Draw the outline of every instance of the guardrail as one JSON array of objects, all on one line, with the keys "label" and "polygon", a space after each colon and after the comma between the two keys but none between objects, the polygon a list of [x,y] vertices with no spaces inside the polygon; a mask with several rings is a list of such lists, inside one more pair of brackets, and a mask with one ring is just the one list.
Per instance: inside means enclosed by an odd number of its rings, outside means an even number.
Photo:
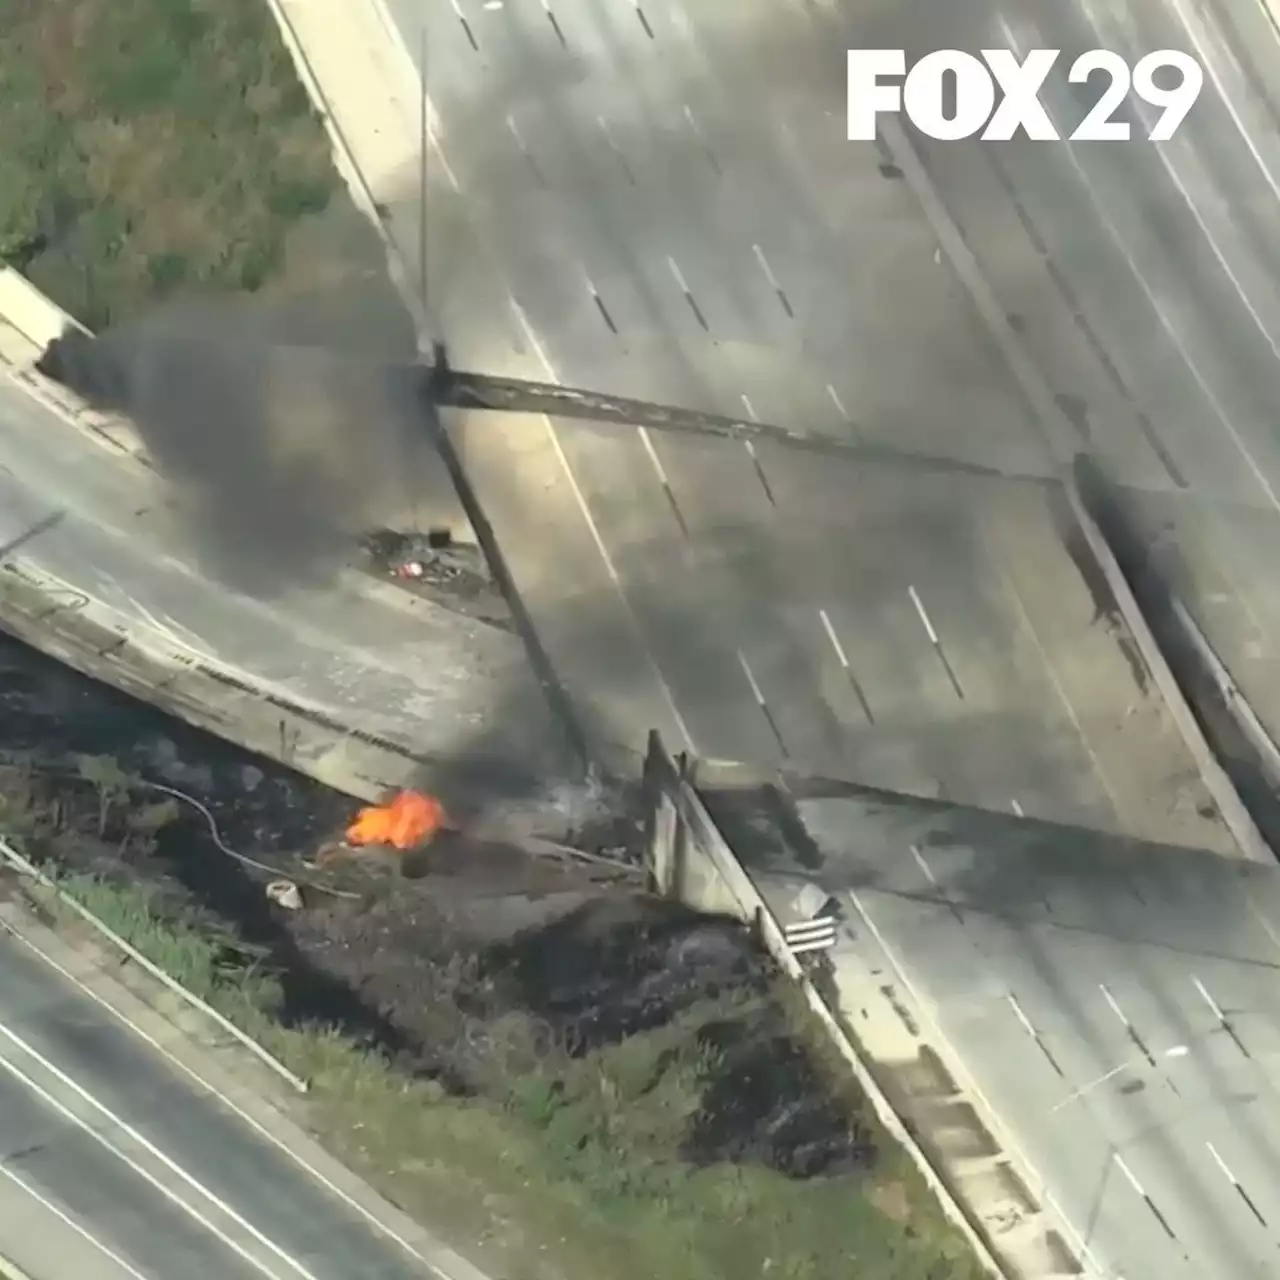
[{"label": "guardrail", "polygon": [[239,1043],[300,1094],[308,1092],[309,1083],[289,1069],[263,1046],[199,996],[192,992],[139,951],[63,888],[4,840],[0,837],[0,857],[22,875],[54,894],[62,905],[90,925],[115,948],[181,999],[187,1005],[217,1025],[220,1029]]},{"label": "guardrail", "polygon": [[677,896],[711,913],[733,916],[751,927],[778,965],[794,983],[848,1065],[881,1124],[903,1148],[939,1202],[948,1220],[964,1235],[984,1269],[995,1280],[1013,1280],[992,1249],[982,1225],[959,1200],[892,1103],[867,1062],[794,953],[783,928],[720,831],[692,784],[690,763],[686,755],[673,759],[655,730],[649,736],[643,779],[646,802],[646,846],[653,877],[660,892]]},{"label": "guardrail", "polygon": [[1228,711],[1233,717],[1243,737],[1255,754],[1260,768],[1271,788],[1280,793],[1280,749],[1226,665],[1213,647],[1205,633],[1181,600],[1172,596],[1169,603],[1172,616],[1182,629],[1188,643],[1221,696]]}]

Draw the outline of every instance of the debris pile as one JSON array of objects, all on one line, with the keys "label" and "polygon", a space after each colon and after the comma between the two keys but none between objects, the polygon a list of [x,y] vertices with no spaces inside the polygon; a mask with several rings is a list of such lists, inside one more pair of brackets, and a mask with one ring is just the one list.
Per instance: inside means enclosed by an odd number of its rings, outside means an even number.
[{"label": "debris pile", "polygon": [[275,879],[266,886],[265,893],[268,899],[278,905],[288,910],[300,910],[304,905],[300,887],[292,881],[285,879]]}]

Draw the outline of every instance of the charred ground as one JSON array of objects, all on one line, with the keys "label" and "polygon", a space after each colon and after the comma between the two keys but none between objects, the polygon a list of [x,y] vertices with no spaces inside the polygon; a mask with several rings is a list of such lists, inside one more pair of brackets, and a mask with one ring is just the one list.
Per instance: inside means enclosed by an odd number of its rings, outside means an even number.
[{"label": "charred ground", "polygon": [[[176,954],[202,957],[184,980],[260,1023],[253,1029],[317,1083],[305,1118],[334,1149],[423,1221],[452,1224],[454,1240],[500,1276],[696,1280],[758,1273],[766,1256],[789,1278],[823,1280],[852,1271],[871,1280],[970,1277],[972,1265],[829,1060],[781,981],[736,925],[695,916],[599,869],[537,861],[502,841],[446,839],[411,870],[367,861],[344,863],[322,889],[309,858],[351,815],[352,801],[160,716],[8,641],[0,641],[0,789],[8,829],[24,831],[28,851],[70,873],[119,926],[179,936]],[[637,819],[620,793],[606,822],[552,833],[594,850],[633,854]],[[220,844],[302,884],[304,908],[288,911],[267,899],[269,873],[232,860]],[[147,783],[171,787],[209,807],[218,837],[202,812]]]}]

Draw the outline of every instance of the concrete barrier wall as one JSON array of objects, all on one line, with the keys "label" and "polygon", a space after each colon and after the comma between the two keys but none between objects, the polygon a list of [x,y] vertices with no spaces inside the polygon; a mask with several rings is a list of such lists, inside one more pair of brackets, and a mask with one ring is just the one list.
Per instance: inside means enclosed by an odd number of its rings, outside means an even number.
[{"label": "concrete barrier wall", "polygon": [[[383,32],[396,27],[378,0],[354,4],[309,3],[305,0],[266,0],[298,76],[327,132],[335,164],[357,208],[364,214],[384,244],[389,273],[415,325],[420,351],[426,353],[442,333],[400,244],[419,241],[422,226],[392,226],[404,216],[376,199],[371,183],[380,191],[408,181],[417,204],[427,159],[422,151],[428,129],[425,89],[397,34],[388,38]],[[343,110],[326,95],[322,84],[348,81],[355,75],[367,76],[382,73],[374,92],[356,93],[343,99],[360,103],[360,114]],[[339,57],[353,46],[365,55],[332,68],[312,65],[307,50],[328,50]],[[375,172],[367,174],[356,161],[357,150],[366,165],[375,164]],[[318,24],[324,34],[319,40],[310,32]]]},{"label": "concrete barrier wall", "polygon": [[763,901],[690,785],[683,760],[671,761],[656,733],[651,735],[644,776],[646,793],[650,798],[649,865],[657,890],[665,896],[680,900],[703,914],[732,917],[752,927],[759,927],[758,911],[764,910]]},{"label": "concrete barrier wall", "polygon": [[42,350],[52,341],[61,336],[69,326],[86,332],[81,325],[56,306],[19,273],[11,268],[0,266],[0,316],[16,329],[36,347]]},{"label": "concrete barrier wall", "polygon": [[348,729],[320,711],[251,686],[212,665],[202,664],[148,636],[122,630],[86,596],[48,583],[35,567],[10,563],[0,570],[0,629],[86,675],[117,688],[193,725],[283,764],[352,796],[373,801],[384,789],[421,785],[434,766],[432,761],[415,755],[402,745]]},{"label": "concrete barrier wall", "polygon": [[1160,645],[1105,532],[1106,523],[1094,510],[1103,500],[1104,483],[1091,460],[1081,456],[1076,459],[1075,475],[1067,480],[1066,489],[1073,517],[1081,530],[1119,610],[1209,792],[1243,856],[1253,861],[1272,863],[1276,857],[1211,746]]},{"label": "concrete barrier wall", "polygon": [[1202,629],[1180,599],[1170,598],[1170,613],[1173,620],[1180,628],[1188,646],[1217,690],[1227,711],[1232,717],[1244,741],[1253,752],[1260,772],[1274,791],[1280,795],[1280,749]]},{"label": "concrete barrier wall", "polygon": [[650,737],[644,773],[648,818],[648,851],[651,871],[658,890],[708,914],[731,916],[750,926],[786,975],[798,986],[808,1005],[848,1065],[883,1126],[903,1148],[933,1192],[950,1222],[963,1234],[986,1272],[996,1280],[1012,1280],[998,1260],[975,1216],[959,1200],[893,1105],[850,1035],[787,945],[781,926],[706,809],[691,782],[686,758],[672,759],[655,731]]}]

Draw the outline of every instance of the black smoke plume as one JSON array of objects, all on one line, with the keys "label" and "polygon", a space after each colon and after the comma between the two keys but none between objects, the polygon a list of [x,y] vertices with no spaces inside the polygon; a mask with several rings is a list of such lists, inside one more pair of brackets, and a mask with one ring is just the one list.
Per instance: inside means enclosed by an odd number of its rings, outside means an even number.
[{"label": "black smoke plume", "polygon": [[450,526],[456,522],[456,499],[421,419],[422,371],[407,351],[400,362],[282,342],[272,319],[243,304],[228,302],[173,307],[97,337],[70,330],[50,345],[37,365],[43,373],[70,388],[96,408],[126,415],[135,423],[152,460],[174,487],[182,518],[193,534],[202,569],[241,590],[267,597],[301,585],[319,585],[356,554],[357,541],[367,528]]}]

